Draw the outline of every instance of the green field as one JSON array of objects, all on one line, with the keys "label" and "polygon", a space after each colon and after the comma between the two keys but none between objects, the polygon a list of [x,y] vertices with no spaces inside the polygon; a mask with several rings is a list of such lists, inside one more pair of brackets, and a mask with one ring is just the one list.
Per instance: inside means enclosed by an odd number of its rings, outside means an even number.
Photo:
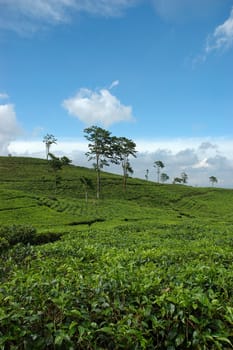
[{"label": "green field", "polygon": [[[167,185],[129,178],[126,191],[123,190],[121,176],[103,172],[101,176],[101,198],[97,202],[95,194],[95,170],[72,166],[64,167],[60,173],[61,179],[59,186],[55,188],[54,175],[45,160],[29,158],[0,157],[0,251],[0,349],[165,349],[169,350],[178,349],[233,349],[233,190],[214,188],[196,188],[184,185]],[[93,188],[88,188],[88,197],[81,181],[82,176],[93,182]]]}]

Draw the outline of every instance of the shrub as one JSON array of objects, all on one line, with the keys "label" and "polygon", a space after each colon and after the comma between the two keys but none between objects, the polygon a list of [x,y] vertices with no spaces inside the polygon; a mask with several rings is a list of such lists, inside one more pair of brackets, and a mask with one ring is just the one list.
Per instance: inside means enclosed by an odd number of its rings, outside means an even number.
[{"label": "shrub", "polygon": [[62,235],[61,233],[47,232],[45,233],[41,233],[36,235],[35,243],[38,244],[43,244],[51,242],[54,242],[60,239]]},{"label": "shrub", "polygon": [[0,228],[0,237],[4,238],[8,241],[10,245],[14,245],[18,243],[22,243],[25,244],[29,243],[31,244],[35,243],[36,235],[36,230],[35,228],[31,226],[17,225],[13,225],[11,226],[4,226]]},{"label": "shrub", "polygon": [[1,253],[7,249],[8,249],[9,245],[9,243],[7,239],[3,237],[0,237],[0,253]]},{"label": "shrub", "polygon": [[17,225],[13,225],[11,226],[6,226],[0,227],[0,252],[4,251],[6,249],[19,243],[24,244],[43,244],[56,241],[59,240],[62,234],[60,233],[47,232],[45,233],[37,233],[35,228],[31,226]]}]

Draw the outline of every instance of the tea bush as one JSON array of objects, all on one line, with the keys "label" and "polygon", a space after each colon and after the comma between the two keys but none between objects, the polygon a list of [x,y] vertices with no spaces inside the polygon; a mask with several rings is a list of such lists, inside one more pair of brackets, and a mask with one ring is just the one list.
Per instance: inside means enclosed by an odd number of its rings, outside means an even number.
[{"label": "tea bush", "polygon": [[62,235],[62,233],[54,232],[46,232],[42,233],[38,233],[35,237],[35,243],[38,244],[43,244],[51,242],[54,242],[60,239]]},{"label": "tea bush", "polygon": [[37,231],[34,227],[30,226],[18,225],[14,225],[10,226],[2,226],[0,229],[0,251],[4,251],[8,248],[17,244],[43,244],[51,242],[54,242],[60,238],[62,234],[60,233],[55,232],[51,232],[37,233]]},{"label": "tea bush", "polygon": [[29,243],[31,244],[35,243],[36,235],[36,230],[35,228],[31,226],[17,225],[13,225],[11,226],[6,226],[0,227],[0,237],[4,238],[8,241],[10,245],[14,245],[18,243],[22,243],[25,244]]},{"label": "tea bush", "polygon": [[203,350],[232,349],[233,337],[233,258],[232,247],[228,245],[232,235],[232,228],[220,230],[205,226],[189,225],[167,225],[163,227],[153,224],[141,227],[137,225],[123,225],[112,230],[91,229],[81,232],[74,231],[62,236],[62,240],[54,243],[38,246],[15,245],[1,260],[2,274],[0,292],[0,348],[4,350],[13,349],[65,349],[116,350],[120,349]]},{"label": "tea bush", "polygon": [[7,239],[3,237],[0,236],[0,253],[4,252],[5,250],[9,248],[9,243]]},{"label": "tea bush", "polygon": [[85,176],[95,182],[96,174],[93,169],[70,167],[62,170],[62,183],[54,197],[54,177],[48,171],[48,163],[44,160],[14,157],[0,157],[1,169],[0,198],[0,223],[5,226],[0,228],[0,350],[67,350],[148,350],[229,350],[233,348],[233,223],[232,219],[233,203],[233,191],[214,188],[194,188],[187,186],[157,184],[129,178],[127,191],[123,193],[121,176],[102,172],[101,201],[95,201],[95,190],[90,190],[87,202],[79,178]]}]

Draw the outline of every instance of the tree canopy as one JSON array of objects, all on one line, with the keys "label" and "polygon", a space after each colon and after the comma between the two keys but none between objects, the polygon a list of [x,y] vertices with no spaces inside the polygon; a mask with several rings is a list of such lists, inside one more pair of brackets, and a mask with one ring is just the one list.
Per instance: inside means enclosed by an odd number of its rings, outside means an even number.
[{"label": "tree canopy", "polygon": [[46,134],[44,137],[43,142],[45,143],[46,149],[46,156],[47,160],[50,152],[50,149],[52,144],[56,144],[57,140],[54,136],[53,134]]},{"label": "tree canopy", "polygon": [[125,137],[120,137],[112,136],[110,131],[104,129],[97,126],[91,126],[91,127],[84,129],[85,137],[89,142],[88,146],[89,150],[86,154],[89,160],[94,160],[93,164],[96,171],[97,177],[97,200],[100,195],[100,173],[104,166],[108,166],[112,163],[117,164],[121,164],[123,169],[123,180],[124,190],[126,187],[126,182],[128,175],[133,173],[133,170],[130,164],[129,160],[129,156],[136,157],[136,145],[134,141]]},{"label": "tree canopy", "polygon": [[210,175],[209,180],[211,183],[213,187],[215,183],[216,184],[218,181],[217,177],[213,176],[211,176]]},{"label": "tree canopy", "polygon": [[89,141],[88,146],[89,150],[86,154],[89,160],[94,160],[93,165],[96,171],[97,177],[97,199],[99,199],[100,193],[100,173],[101,169],[105,166],[109,166],[110,162],[112,161],[113,153],[111,138],[111,132],[95,125],[84,129],[85,138]]},{"label": "tree canopy", "polygon": [[160,180],[160,169],[164,168],[165,166],[163,162],[159,160],[154,162],[154,167],[157,168],[157,181],[159,184]]},{"label": "tree canopy", "polygon": [[125,137],[113,137],[112,140],[113,154],[114,160],[112,161],[119,165],[121,163],[123,171],[123,186],[126,190],[126,186],[127,178],[129,174],[133,174],[133,170],[130,163],[129,158],[131,156],[135,158],[137,153],[136,148],[136,143],[130,139],[129,139]]}]

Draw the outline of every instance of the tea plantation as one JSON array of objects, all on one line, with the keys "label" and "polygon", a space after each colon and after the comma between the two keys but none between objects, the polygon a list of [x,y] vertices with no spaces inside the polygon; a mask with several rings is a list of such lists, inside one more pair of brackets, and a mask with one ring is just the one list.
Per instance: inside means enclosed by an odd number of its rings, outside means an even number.
[{"label": "tea plantation", "polygon": [[[129,178],[126,191],[122,188],[122,177],[103,172],[101,176],[101,200],[95,200],[95,187],[96,175],[94,170],[69,165],[61,170],[59,184],[55,187],[54,174],[45,160],[29,158],[0,157],[0,349],[100,349],[192,349],[203,350],[233,349],[233,191],[219,188],[195,188],[184,185],[163,185],[152,182]],[[83,183],[82,178],[88,179],[94,185],[88,187]]]}]

